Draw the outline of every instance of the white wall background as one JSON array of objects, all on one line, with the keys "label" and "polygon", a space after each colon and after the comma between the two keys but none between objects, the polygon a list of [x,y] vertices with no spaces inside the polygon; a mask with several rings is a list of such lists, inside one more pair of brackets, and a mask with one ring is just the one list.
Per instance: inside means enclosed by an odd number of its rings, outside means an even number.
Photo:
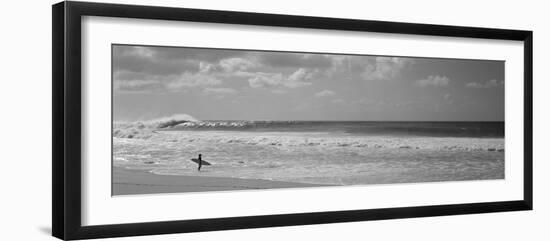
[{"label": "white wall background", "polygon": [[[550,54],[550,18],[547,14],[549,7],[545,1],[452,1],[422,0],[364,1],[340,0],[336,1],[294,0],[261,1],[247,0],[187,0],[183,1],[167,0],[121,0],[107,2],[174,4],[195,8],[291,14],[394,21],[534,30],[534,176],[535,210],[528,212],[516,212],[363,222],[216,232],[123,238],[117,240],[239,240],[413,240],[549,240],[548,223],[550,219],[550,192],[548,188],[550,166],[545,150],[546,138],[550,133],[550,115],[545,104],[550,102],[550,84],[547,80],[550,76],[545,70],[550,63],[545,54]],[[49,234],[51,227],[51,12],[50,5],[56,1],[28,0],[2,3],[0,27],[0,74],[1,78],[0,99],[0,126],[4,129],[0,134],[0,194],[0,240],[54,240]]]}]

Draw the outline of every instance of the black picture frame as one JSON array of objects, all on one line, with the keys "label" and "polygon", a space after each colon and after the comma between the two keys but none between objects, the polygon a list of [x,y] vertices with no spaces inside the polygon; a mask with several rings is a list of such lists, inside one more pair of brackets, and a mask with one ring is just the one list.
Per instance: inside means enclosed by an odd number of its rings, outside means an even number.
[{"label": "black picture frame", "polygon": [[[61,2],[52,6],[52,60],[53,64],[52,77],[53,102],[52,149],[52,232],[55,237],[66,240],[207,231],[345,222],[481,213],[527,210],[532,210],[533,204],[532,179],[532,75],[533,32],[529,31],[452,26],[376,21],[254,13],[129,5],[81,2]],[[81,221],[81,87],[81,20],[82,16],[94,16],[218,23],[305,28],[316,29],[360,31],[386,33],[523,41],[524,45],[524,172],[523,199],[507,201],[393,208],[271,215],[154,222],[141,222],[109,225],[89,226],[82,226]]]}]

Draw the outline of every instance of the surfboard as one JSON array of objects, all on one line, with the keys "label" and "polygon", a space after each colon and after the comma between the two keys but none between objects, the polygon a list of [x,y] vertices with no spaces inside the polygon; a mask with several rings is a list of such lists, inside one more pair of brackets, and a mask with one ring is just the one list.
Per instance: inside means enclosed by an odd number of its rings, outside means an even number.
[{"label": "surfboard", "polygon": [[[202,165],[212,165],[210,163],[203,160],[201,161],[202,163]],[[191,161],[197,163],[198,165],[199,161],[198,158],[194,158],[192,159],[191,160]]]}]

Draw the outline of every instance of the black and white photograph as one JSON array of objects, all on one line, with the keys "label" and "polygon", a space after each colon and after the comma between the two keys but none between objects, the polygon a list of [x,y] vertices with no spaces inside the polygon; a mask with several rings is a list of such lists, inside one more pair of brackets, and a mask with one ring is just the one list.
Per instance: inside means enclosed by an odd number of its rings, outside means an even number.
[{"label": "black and white photograph", "polygon": [[505,84],[505,62],[501,60],[433,58],[406,56],[361,55],[350,53],[313,53],[258,50],[112,44],[112,195],[225,191],[363,185],[500,180],[505,178],[504,88]]},{"label": "black and white photograph", "polygon": [[373,240],[472,241],[547,240],[550,209],[548,142],[550,131],[550,71],[546,71],[550,49],[550,25],[548,8],[544,1],[451,1],[419,0],[369,1],[341,0],[337,1],[291,0],[263,1],[84,0],[6,1],[2,15],[2,122],[2,211],[0,240],[49,241],[53,240],[268,241],[354,241]]}]

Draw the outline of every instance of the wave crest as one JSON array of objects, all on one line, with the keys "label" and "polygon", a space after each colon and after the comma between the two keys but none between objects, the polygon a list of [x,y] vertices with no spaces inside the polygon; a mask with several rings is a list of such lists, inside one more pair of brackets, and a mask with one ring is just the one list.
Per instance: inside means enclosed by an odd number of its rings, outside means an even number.
[{"label": "wave crest", "polygon": [[195,122],[188,122],[182,123],[177,125],[177,127],[188,128],[240,128],[251,127],[253,124],[253,122],[245,121],[197,121]]},{"label": "wave crest", "polygon": [[186,114],[176,114],[168,117],[163,117],[151,120],[144,122],[149,125],[154,126],[157,128],[164,128],[176,126],[176,125],[189,122],[196,122],[200,121],[190,115]]},{"label": "wave crest", "polygon": [[153,119],[145,121],[127,122],[113,122],[113,137],[126,138],[132,138],[147,139],[154,135],[158,129],[165,129],[170,128],[176,126],[180,124],[191,122],[198,122],[198,120],[190,115],[186,114],[175,114],[175,115]]}]

